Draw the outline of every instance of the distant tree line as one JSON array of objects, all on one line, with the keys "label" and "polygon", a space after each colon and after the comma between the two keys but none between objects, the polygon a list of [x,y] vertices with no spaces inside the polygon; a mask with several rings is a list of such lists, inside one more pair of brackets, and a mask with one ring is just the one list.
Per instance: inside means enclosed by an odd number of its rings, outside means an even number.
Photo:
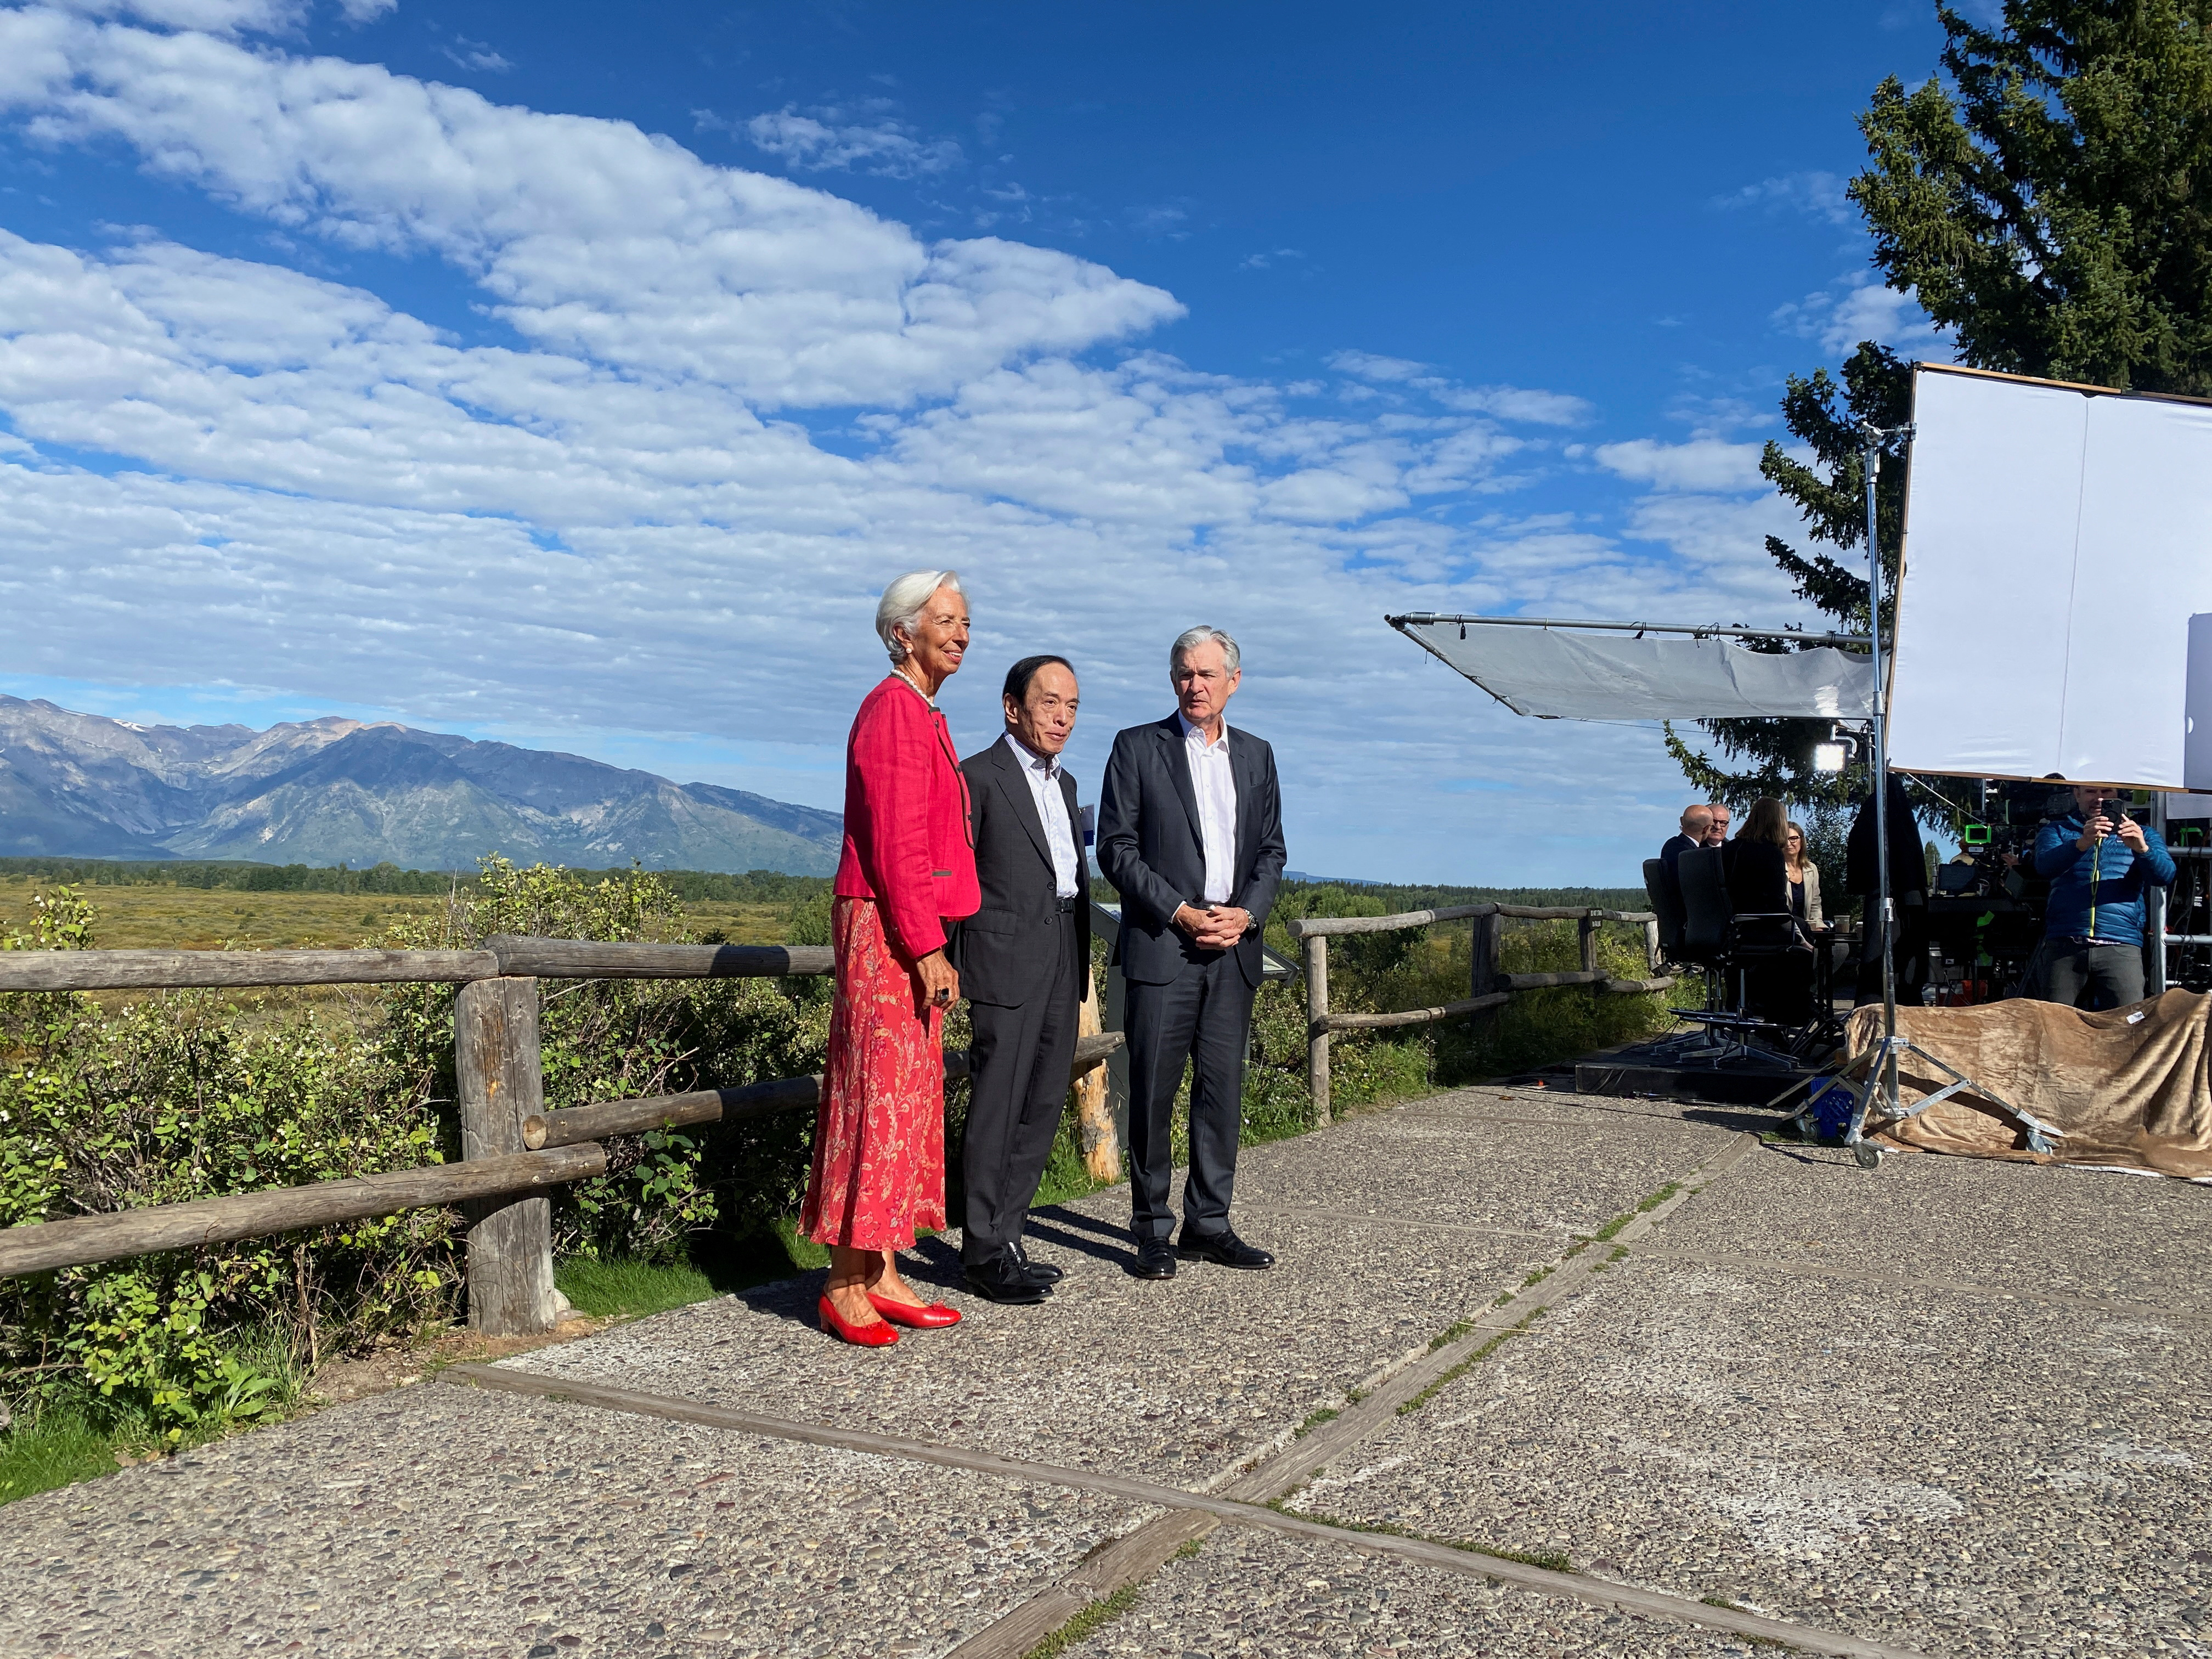
[{"label": "distant tree line", "polygon": [[130,861],[42,857],[0,858],[0,877],[24,877],[84,886],[166,885],[251,891],[429,896],[447,894],[456,882],[472,883],[476,874],[402,869],[390,861],[363,868],[197,860]]},{"label": "distant tree line", "polygon": [[[0,857],[0,877],[21,877],[91,887],[155,884],[243,891],[416,896],[443,896],[456,888],[473,890],[478,872],[403,869],[388,860],[368,867],[319,866],[209,860],[127,861],[49,857]],[[830,878],[757,871],[742,873],[669,871],[651,872],[684,901],[790,904],[827,890]],[[628,877],[631,868],[572,871],[579,879]]]}]

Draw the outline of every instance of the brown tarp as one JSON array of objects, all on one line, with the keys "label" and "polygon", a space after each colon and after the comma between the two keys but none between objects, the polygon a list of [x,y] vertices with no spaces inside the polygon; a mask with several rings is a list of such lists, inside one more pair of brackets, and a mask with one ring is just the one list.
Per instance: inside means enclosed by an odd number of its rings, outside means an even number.
[{"label": "brown tarp", "polygon": [[[2061,1163],[2124,1165],[2185,1177],[2212,1176],[2211,995],[2172,990],[2129,1008],[2093,1012],[2032,1000],[2012,1000],[1980,1006],[1899,1009],[1899,1034],[2035,1117],[2066,1133],[2054,1156],[2031,1152],[2018,1123],[1969,1089],[1878,1136],[1893,1144],[1962,1156]],[[1907,1053],[1899,1057],[1899,1102],[1910,1106],[1951,1080]],[[1879,1042],[1882,1027],[1879,1006],[1856,1010],[1847,1028],[1846,1054],[1855,1059]]]}]

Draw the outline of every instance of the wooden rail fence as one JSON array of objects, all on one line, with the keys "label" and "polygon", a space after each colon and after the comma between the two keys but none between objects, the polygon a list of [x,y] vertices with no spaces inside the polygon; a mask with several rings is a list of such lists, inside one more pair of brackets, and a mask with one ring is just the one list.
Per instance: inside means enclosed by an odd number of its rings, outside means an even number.
[{"label": "wooden rail fence", "polygon": [[[599,1103],[549,1112],[544,1109],[538,1021],[540,979],[758,977],[830,973],[828,947],[623,944],[501,936],[474,951],[106,951],[0,952],[0,994],[103,989],[459,982],[454,1014],[461,1162],[0,1229],[0,1276],[24,1274],[158,1251],[182,1249],[444,1205],[460,1205],[468,1223],[465,1250],[470,1326],[486,1335],[550,1331],[556,1321],[548,1187],[597,1176],[608,1167],[605,1139],[660,1128],[727,1121],[814,1107],[819,1098],[819,1075],[645,1099]],[[1123,1041],[1118,1030],[1079,1041],[1070,1082],[1101,1066]],[[966,1076],[968,1054],[947,1052],[947,1075]]]},{"label": "wooden rail fence", "polygon": [[[1559,986],[1589,986],[1596,994],[1650,993],[1670,988],[1675,980],[1659,975],[1658,921],[1654,914],[1577,907],[1544,907],[1485,903],[1367,917],[1293,919],[1286,928],[1303,945],[1308,1024],[1307,1079],[1318,1122],[1330,1121],[1330,1036],[1334,1032],[1391,1029],[1480,1014],[1504,1006],[1518,992]],[[1329,1009],[1328,941],[1332,937],[1401,930],[1459,919],[1473,921],[1469,998],[1439,1006],[1381,1013],[1332,1013]],[[1574,920],[1578,925],[1581,968],[1576,971],[1507,975],[1498,970],[1501,925],[1508,920]],[[1607,975],[1597,965],[1601,927],[1608,921],[1643,925],[1650,978],[1622,979]]]}]

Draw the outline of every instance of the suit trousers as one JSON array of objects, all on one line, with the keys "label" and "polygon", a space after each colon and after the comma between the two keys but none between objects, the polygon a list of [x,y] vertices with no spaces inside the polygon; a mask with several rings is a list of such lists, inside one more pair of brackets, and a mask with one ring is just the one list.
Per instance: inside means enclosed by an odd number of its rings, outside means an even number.
[{"label": "suit trousers", "polygon": [[1018,1240],[1060,1122],[1077,1039],[1083,979],[1076,960],[1072,919],[1062,914],[1053,920],[1060,944],[1024,1003],[1011,1006],[971,1002],[970,1095],[963,1149],[963,1264],[979,1267]]},{"label": "suit trousers", "polygon": [[1190,1157],[1184,1191],[1183,1217],[1186,1233],[1204,1237],[1226,1230],[1241,1130],[1243,1071],[1255,988],[1245,980],[1233,953],[1208,953],[1187,963],[1177,978],[1162,984],[1127,982],[1123,1021],[1129,1056],[1129,1142],[1133,1196],[1132,1233],[1138,1238],[1168,1237],[1174,1222],[1169,1198],[1172,1175],[1171,1126],[1174,1103],[1187,1060],[1192,1063],[1189,1113]]}]

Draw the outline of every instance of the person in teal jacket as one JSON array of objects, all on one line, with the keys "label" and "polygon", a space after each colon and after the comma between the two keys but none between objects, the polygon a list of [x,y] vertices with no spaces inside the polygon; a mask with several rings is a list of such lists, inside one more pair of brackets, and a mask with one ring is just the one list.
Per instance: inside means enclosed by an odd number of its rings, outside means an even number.
[{"label": "person in teal jacket", "polygon": [[2157,830],[2136,823],[2105,786],[2075,786],[2074,814],[2045,823],[2039,831],[2033,857],[2035,873],[2051,881],[2044,940],[2038,965],[2041,999],[2078,1006],[2085,990],[2094,993],[2093,1006],[2119,1008],[2144,999],[2145,890],[2170,885],[2177,872],[2175,864]]}]

